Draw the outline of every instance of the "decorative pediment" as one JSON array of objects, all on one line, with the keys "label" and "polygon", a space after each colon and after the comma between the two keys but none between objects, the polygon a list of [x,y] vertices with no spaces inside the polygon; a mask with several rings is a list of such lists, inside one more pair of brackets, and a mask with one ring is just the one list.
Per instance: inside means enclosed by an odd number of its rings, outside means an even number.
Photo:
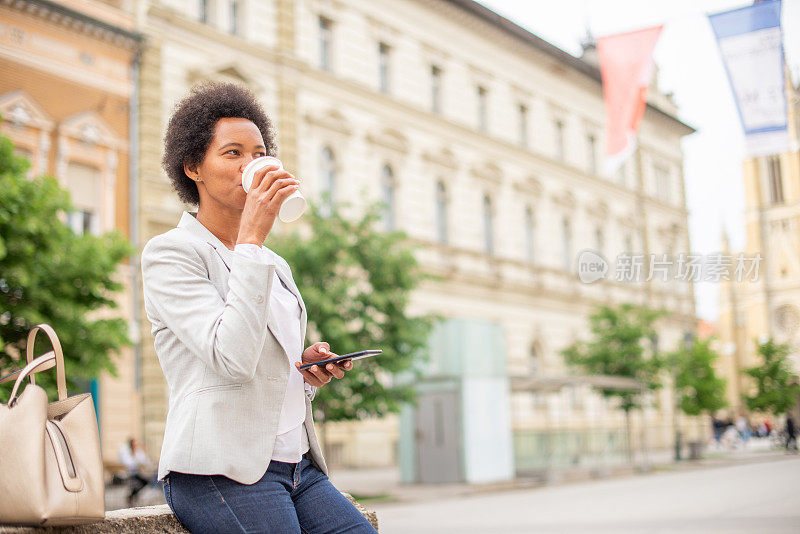
[{"label": "decorative pediment", "polygon": [[346,9],[346,8],[343,2],[339,0],[312,0],[312,7],[318,11],[322,9],[327,11],[336,12],[340,12]]},{"label": "decorative pediment", "polygon": [[424,41],[420,43],[420,48],[422,49],[424,56],[428,58],[428,63],[433,64],[437,64],[440,66],[446,64],[450,57],[448,53],[434,45]]},{"label": "decorative pediment", "polygon": [[95,111],[85,111],[67,118],[60,124],[60,133],[64,136],[71,137],[89,145],[97,145],[115,149],[123,148],[123,144],[114,132],[100,116]]},{"label": "decorative pediment", "polygon": [[494,77],[491,73],[473,64],[469,64],[468,69],[473,79],[479,82],[488,84]]},{"label": "decorative pediment", "polygon": [[425,150],[422,155],[424,160],[440,166],[449,168],[454,170],[458,168],[458,161],[451,149],[445,148],[438,150]]},{"label": "decorative pediment", "polygon": [[600,219],[604,219],[608,216],[609,210],[608,205],[602,201],[598,203],[590,205],[587,209],[590,214]]},{"label": "decorative pediment", "polygon": [[657,235],[668,240],[671,240],[677,237],[680,233],[681,229],[680,225],[676,223],[673,223],[668,225],[662,226],[657,229]]},{"label": "decorative pediment", "polygon": [[577,201],[574,195],[569,191],[564,191],[560,193],[553,194],[552,198],[553,202],[563,207],[570,209],[574,209],[577,205]]},{"label": "decorative pediment", "polygon": [[534,176],[529,176],[519,181],[514,184],[516,190],[538,196],[542,195],[543,187],[540,181]]},{"label": "decorative pediment", "polygon": [[621,226],[631,228],[636,228],[636,218],[632,215],[628,215],[624,216],[618,217],[618,221]]},{"label": "decorative pediment", "polygon": [[409,144],[408,140],[403,134],[396,130],[392,129],[385,129],[379,132],[367,134],[367,140],[371,143],[402,153],[408,153],[409,149]]},{"label": "decorative pediment", "polygon": [[380,19],[367,15],[365,18],[371,34],[374,37],[385,40],[393,40],[399,38],[402,32],[396,28],[387,24],[385,19]]},{"label": "decorative pediment", "polygon": [[193,84],[204,81],[212,81],[236,83],[244,85],[248,87],[255,92],[259,92],[261,89],[260,85],[255,82],[253,78],[246,74],[248,70],[237,63],[228,61],[211,66],[196,67],[189,70],[187,76],[189,83]]},{"label": "decorative pediment", "polygon": [[351,135],[352,129],[348,120],[338,109],[331,108],[323,112],[317,113],[312,112],[308,113],[304,116],[305,121],[309,124],[317,126],[346,135]]},{"label": "decorative pediment", "polygon": [[485,162],[483,163],[473,163],[473,164],[470,170],[473,175],[481,179],[498,184],[502,183],[503,172],[494,162]]},{"label": "decorative pediment", "polygon": [[26,91],[22,90],[16,90],[0,95],[0,113],[3,119],[15,125],[22,126],[29,126],[42,129],[48,131],[52,130],[54,122],[48,115]]}]

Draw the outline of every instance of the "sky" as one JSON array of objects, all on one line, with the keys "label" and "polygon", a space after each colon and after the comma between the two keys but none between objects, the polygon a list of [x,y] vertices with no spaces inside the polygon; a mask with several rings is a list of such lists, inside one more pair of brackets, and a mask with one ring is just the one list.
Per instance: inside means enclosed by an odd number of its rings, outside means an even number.
[{"label": "sky", "polygon": [[[720,251],[723,231],[727,232],[733,252],[745,247],[743,175],[743,136],[734,101],[724,70],[714,36],[706,15],[747,6],[753,2],[729,0],[486,0],[479,0],[480,3],[569,53],[580,57],[582,43],[589,29],[594,38],[661,24],[665,25],[653,55],[659,72],[659,89],[672,93],[679,108],[679,118],[699,130],[682,141],[691,252],[706,255]],[[783,43],[786,57],[795,85],[800,81],[800,0],[784,0],[782,7]],[[718,314],[718,285],[710,282],[695,283],[696,309],[699,318],[714,322]]]}]

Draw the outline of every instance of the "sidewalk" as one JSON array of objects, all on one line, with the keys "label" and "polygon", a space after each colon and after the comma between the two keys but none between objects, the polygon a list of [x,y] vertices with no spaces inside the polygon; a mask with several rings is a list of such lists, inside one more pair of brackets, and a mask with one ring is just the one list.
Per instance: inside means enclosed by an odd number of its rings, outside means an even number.
[{"label": "sidewalk", "polygon": [[[450,498],[479,493],[524,489],[577,482],[586,480],[616,478],[634,475],[645,472],[661,472],[711,468],[735,464],[774,461],[788,456],[784,451],[770,450],[769,439],[758,440],[751,439],[746,447],[727,451],[710,447],[705,450],[701,460],[674,462],[672,450],[651,451],[648,457],[650,469],[625,465],[605,468],[602,472],[595,469],[578,469],[548,473],[547,477],[531,478],[518,478],[503,482],[475,484],[465,483],[441,484],[404,484],[400,481],[399,470],[395,467],[367,469],[332,469],[330,478],[339,490],[352,494],[357,500],[366,502],[368,507],[370,501],[414,502]],[[106,488],[106,501],[108,510],[127,507],[127,485]],[[137,499],[136,506],[164,504],[163,493],[157,488],[145,488]]]},{"label": "sidewalk", "polygon": [[405,484],[400,481],[397,467],[361,469],[334,469],[331,473],[331,479],[338,489],[351,494],[360,501],[378,501],[411,502],[444,499],[479,493],[525,489],[597,479],[617,478],[645,473],[704,469],[739,464],[775,461],[792,456],[781,450],[771,450],[768,439],[751,439],[745,447],[731,450],[719,450],[713,447],[707,447],[700,460],[689,460],[673,461],[673,450],[651,451],[648,458],[650,467],[623,465],[607,468],[600,472],[595,469],[577,469],[549,473],[547,477],[531,478],[516,478],[509,481],[476,484],[464,483],[440,484]]}]

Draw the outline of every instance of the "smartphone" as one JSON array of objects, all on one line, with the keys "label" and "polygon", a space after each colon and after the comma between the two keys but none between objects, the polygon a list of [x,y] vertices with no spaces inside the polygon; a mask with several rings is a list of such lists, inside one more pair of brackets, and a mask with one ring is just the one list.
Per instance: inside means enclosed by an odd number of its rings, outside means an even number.
[{"label": "smartphone", "polygon": [[300,366],[299,369],[306,370],[315,365],[318,365],[323,367],[330,363],[337,363],[349,360],[355,360],[375,356],[382,353],[382,350],[376,349],[378,350],[364,350],[348,354],[338,356],[328,359],[306,364]]}]

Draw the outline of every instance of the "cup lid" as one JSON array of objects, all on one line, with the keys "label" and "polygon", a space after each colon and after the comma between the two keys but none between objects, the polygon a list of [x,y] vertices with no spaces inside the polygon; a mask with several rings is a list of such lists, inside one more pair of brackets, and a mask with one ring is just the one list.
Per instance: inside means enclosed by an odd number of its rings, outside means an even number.
[{"label": "cup lid", "polygon": [[263,156],[253,160],[246,165],[242,173],[242,186],[245,191],[248,192],[252,184],[253,178],[255,173],[264,168],[271,165],[277,165],[282,169],[282,163],[279,159],[272,156]]}]

